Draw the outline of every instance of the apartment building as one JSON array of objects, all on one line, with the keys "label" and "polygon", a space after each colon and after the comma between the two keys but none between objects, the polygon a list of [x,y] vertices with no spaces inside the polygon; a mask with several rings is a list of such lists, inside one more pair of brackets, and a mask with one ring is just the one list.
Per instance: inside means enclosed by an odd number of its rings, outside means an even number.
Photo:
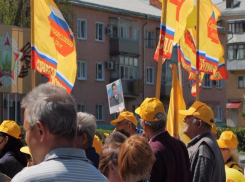
[{"label": "apartment building", "polygon": [[245,40],[245,0],[238,1],[234,0],[230,0],[228,1],[224,1],[216,5],[221,10],[221,16],[219,20],[219,25],[226,28],[230,32],[227,36],[227,41],[223,42],[223,46],[227,48],[226,55],[226,59],[227,57],[226,63],[229,80],[227,80],[227,85],[226,92],[227,102],[226,106],[227,112],[227,125],[232,127],[236,126],[243,127],[244,125],[244,117],[242,117],[242,112],[245,112],[245,56],[244,52]]},{"label": "apartment building", "polygon": [[[145,97],[155,97],[157,65],[153,58],[158,42],[160,21],[161,17],[160,2],[157,0],[121,0],[117,1],[113,0],[75,0],[73,5],[74,17],[74,22],[73,31],[76,38],[77,60],[77,76],[74,87],[72,91],[76,101],[78,111],[87,112],[96,116],[97,120],[97,126],[105,128],[111,128],[109,122],[117,117],[117,114],[109,114],[109,107],[107,95],[106,85],[121,78],[126,109],[133,112],[141,103]],[[226,121],[225,108],[226,100],[225,95],[225,81],[214,82],[209,80],[208,75],[205,79],[200,96],[200,101],[205,102],[212,107],[217,118],[218,125],[225,125]],[[172,56],[170,60],[166,60],[162,67],[162,77],[160,99],[164,105],[167,112],[168,110],[172,78],[172,72],[169,64],[178,64],[177,50],[174,47]],[[18,95],[18,108],[15,104],[16,95],[4,93],[0,99],[3,109],[1,110],[3,119],[15,119],[16,114],[19,123],[23,122],[23,112],[19,117],[19,102],[24,95]],[[196,100],[191,94],[187,72],[182,69],[183,85],[183,92],[187,107],[188,107]],[[226,34],[222,30],[222,26],[219,29],[219,36],[226,38]],[[13,102],[12,106],[7,102],[9,97]],[[46,79],[42,77],[44,83]]]}]

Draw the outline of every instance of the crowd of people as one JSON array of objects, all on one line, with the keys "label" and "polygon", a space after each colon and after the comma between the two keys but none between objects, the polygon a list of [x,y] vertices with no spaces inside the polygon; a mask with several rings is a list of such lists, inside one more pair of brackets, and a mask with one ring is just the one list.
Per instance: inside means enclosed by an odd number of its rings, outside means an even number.
[{"label": "crowd of people", "polygon": [[[108,135],[103,145],[95,134],[96,128],[96,119],[92,114],[77,112],[74,98],[62,88],[51,84],[41,84],[24,97],[21,103],[24,114],[23,129],[27,146],[23,146],[21,139],[21,129],[14,121],[4,120],[0,126],[0,181],[27,182],[55,181],[114,182],[226,182],[231,174],[239,173],[243,178],[243,171],[239,164],[237,147],[238,143],[236,135],[230,131],[223,132],[217,141],[211,132],[214,127],[214,115],[212,109],[204,103],[197,101],[187,110],[180,110],[179,114],[185,116],[184,121],[185,125],[183,132],[191,139],[187,146],[180,140],[171,136],[166,129],[167,116],[161,101],[156,98],[146,98],[135,111],[140,117],[138,122],[133,112],[122,111],[116,120],[110,122],[117,127]],[[139,122],[144,130],[136,128]]]}]

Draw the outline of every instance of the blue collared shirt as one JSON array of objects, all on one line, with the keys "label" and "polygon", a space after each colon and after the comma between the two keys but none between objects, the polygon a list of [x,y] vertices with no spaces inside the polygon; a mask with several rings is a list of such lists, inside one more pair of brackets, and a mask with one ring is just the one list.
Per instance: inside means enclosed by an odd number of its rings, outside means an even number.
[{"label": "blue collared shirt", "polygon": [[40,163],[40,164],[25,168],[12,179],[12,182],[39,182],[44,181],[75,182],[77,181],[90,182],[98,181],[103,182],[108,182],[107,178],[100,173],[94,166],[90,164],[87,158],[84,150],[75,148],[59,148],[51,151],[47,154],[43,162]]}]

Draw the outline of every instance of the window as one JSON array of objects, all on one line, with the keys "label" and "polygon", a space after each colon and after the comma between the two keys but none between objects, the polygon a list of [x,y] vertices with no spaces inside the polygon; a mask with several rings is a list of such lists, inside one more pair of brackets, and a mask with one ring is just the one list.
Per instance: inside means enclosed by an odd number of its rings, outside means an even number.
[{"label": "window", "polygon": [[245,32],[245,21],[231,21],[233,22],[229,22],[229,31],[231,31],[233,33],[241,33]]},{"label": "window", "polygon": [[[175,64],[177,65],[177,61],[171,60],[166,59],[164,64],[162,64],[162,81],[161,79],[162,83],[164,83],[171,84],[172,82],[172,70],[169,66],[171,63],[172,65]],[[178,71],[177,74],[178,76]]]},{"label": "window", "polygon": [[140,69],[138,65],[138,58],[136,58],[125,56],[121,56],[119,57],[120,61],[119,59],[120,65],[120,78],[124,79],[125,80],[130,80],[139,79]]},{"label": "window", "polygon": [[156,40],[156,46],[158,46],[160,35],[160,28],[157,28],[156,31],[156,38],[157,42]]},{"label": "window", "polygon": [[102,104],[97,104],[96,107],[96,117],[97,121],[104,121],[104,105]]},{"label": "window", "polygon": [[118,30],[119,28],[118,37],[123,38],[129,39],[129,25],[130,21],[128,20],[123,19],[119,19],[119,25]]},{"label": "window", "polygon": [[104,29],[104,23],[101,23],[97,22],[96,25],[96,39],[94,40],[99,41],[104,41],[104,31],[105,27]]},{"label": "window", "polygon": [[233,46],[228,46],[228,59],[233,59]]},{"label": "window", "polygon": [[78,80],[87,80],[87,62],[85,61],[78,61],[77,76]]},{"label": "window", "polygon": [[217,106],[217,121],[222,121],[222,106]]},{"label": "window", "polygon": [[218,80],[217,82],[216,80],[216,88],[222,88],[222,80]]},{"label": "window", "polygon": [[245,88],[245,76],[238,76],[238,88]]},{"label": "window", "polygon": [[86,112],[87,111],[87,107],[86,103],[79,103],[77,106],[77,111],[80,112]]},{"label": "window", "polygon": [[130,39],[135,41],[139,41],[139,32],[138,23],[137,21],[122,19],[124,18],[110,18],[110,27],[112,27],[113,33],[111,35],[112,38],[117,38]]},{"label": "window", "polygon": [[244,50],[245,46],[243,45],[229,45],[228,48],[228,59],[243,59],[245,58],[244,54]]},{"label": "window", "polygon": [[203,80],[202,87],[207,88],[212,88],[212,83],[210,79],[209,80],[210,74],[205,74],[203,78]]},{"label": "window", "polygon": [[87,20],[83,19],[78,19],[77,22],[77,38],[80,39],[86,40],[87,38]]},{"label": "window", "polygon": [[119,115],[117,113],[113,113],[115,114],[112,114],[113,120],[117,119]]},{"label": "window", "polygon": [[104,81],[104,64],[102,63],[96,63],[96,80],[100,81]]},{"label": "window", "polygon": [[139,47],[140,45],[140,29],[138,27],[138,37]]},{"label": "window", "polygon": [[154,84],[154,68],[152,67],[148,67],[147,70],[147,78],[146,83],[149,84]]},{"label": "window", "polygon": [[226,3],[226,8],[232,8],[232,0],[227,0]]},{"label": "window", "polygon": [[147,31],[147,47],[153,47],[153,32],[151,31]]}]

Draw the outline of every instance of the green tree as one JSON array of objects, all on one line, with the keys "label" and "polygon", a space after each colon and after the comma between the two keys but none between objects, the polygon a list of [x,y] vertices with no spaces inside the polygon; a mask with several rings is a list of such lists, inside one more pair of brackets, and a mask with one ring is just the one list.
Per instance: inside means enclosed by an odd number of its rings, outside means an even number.
[{"label": "green tree", "polygon": [[[30,0],[0,0],[0,24],[13,25],[28,28],[30,28],[31,23],[30,18],[30,12],[31,14],[30,7]],[[72,0],[54,0],[67,22],[69,26],[73,29],[73,21],[75,14],[74,16],[73,5]]]}]

